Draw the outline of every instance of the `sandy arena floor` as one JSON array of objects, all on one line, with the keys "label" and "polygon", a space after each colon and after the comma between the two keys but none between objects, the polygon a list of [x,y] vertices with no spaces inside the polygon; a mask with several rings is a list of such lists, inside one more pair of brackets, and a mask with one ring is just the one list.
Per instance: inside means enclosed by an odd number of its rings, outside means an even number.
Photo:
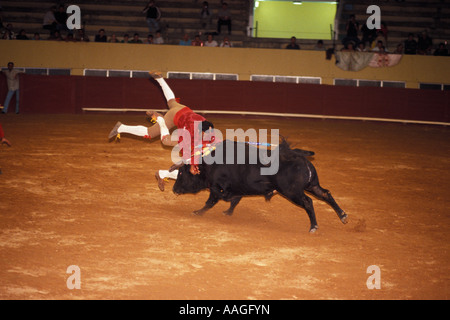
[{"label": "sandy arena floor", "polygon": [[[7,115],[0,118],[7,137],[13,145],[0,147],[0,299],[382,299],[449,299],[450,187],[450,131],[449,127],[351,121],[261,118],[208,117],[219,129],[234,128],[279,128],[281,134],[300,147],[317,152],[313,162],[317,169],[322,186],[329,189],[338,203],[349,214],[349,224],[343,225],[329,205],[314,199],[319,228],[316,234],[308,234],[309,221],[305,212],[277,194],[267,204],[262,197],[243,198],[231,218],[222,214],[229,204],[222,201],[202,217],[194,216],[191,211],[201,208],[209,195],[207,191],[194,195],[175,196],[171,191],[173,182],[167,183],[165,192],[158,191],[154,171],[170,167],[170,149],[164,149],[159,141],[150,142],[123,136],[121,143],[108,143],[106,137],[117,120],[127,124],[147,124],[143,116],[121,114],[113,115]],[[66,282],[71,275],[65,272],[71,264],[80,267],[81,289],[68,290]],[[377,265],[381,273],[381,289],[369,290],[366,284],[369,275],[367,267]]]}]

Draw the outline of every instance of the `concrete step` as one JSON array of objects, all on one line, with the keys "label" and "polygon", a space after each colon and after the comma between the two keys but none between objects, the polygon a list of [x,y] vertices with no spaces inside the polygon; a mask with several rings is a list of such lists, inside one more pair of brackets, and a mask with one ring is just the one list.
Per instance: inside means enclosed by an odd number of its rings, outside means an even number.
[{"label": "concrete step", "polygon": [[[450,1],[434,0],[425,1],[410,0],[399,3],[393,0],[388,1],[384,0],[377,3],[381,8],[382,20],[387,23],[389,30],[389,46],[405,41],[409,32],[418,33],[427,28],[436,43],[446,40],[450,35]],[[82,19],[88,35],[92,41],[100,28],[105,29],[108,36],[114,33],[120,38],[126,33],[131,35],[137,31],[144,40],[149,32],[142,11],[146,1],[119,0],[78,0],[77,4],[82,8]],[[202,1],[198,0],[171,0],[156,2],[163,14],[160,24],[163,30],[163,36],[168,44],[177,44],[185,32],[192,36],[201,31],[199,15]],[[21,29],[25,29],[28,35],[32,36],[35,32],[40,32],[45,39],[49,31],[42,29],[42,20],[45,13],[55,2],[42,0],[27,1],[7,0],[2,0],[3,14],[4,23],[12,22],[16,33]],[[250,8],[249,1],[233,0],[228,0],[229,7],[233,15],[233,29],[230,40],[238,46],[256,48],[283,48],[289,43],[289,39],[256,39],[247,37],[247,22]],[[352,4],[352,10],[343,10],[343,18],[337,31],[338,37],[342,38],[346,20],[350,13],[355,13],[359,22],[364,21],[369,17],[366,13],[367,6],[373,4],[373,0],[347,0],[346,3]],[[306,50],[314,47],[316,40],[297,40],[301,47]],[[214,15],[218,11],[219,2],[210,1],[210,7]],[[215,31],[217,19],[213,18],[211,28],[205,31],[211,32]],[[326,47],[332,47],[332,41],[326,43]],[[222,36],[215,36],[216,41],[222,40]]]}]

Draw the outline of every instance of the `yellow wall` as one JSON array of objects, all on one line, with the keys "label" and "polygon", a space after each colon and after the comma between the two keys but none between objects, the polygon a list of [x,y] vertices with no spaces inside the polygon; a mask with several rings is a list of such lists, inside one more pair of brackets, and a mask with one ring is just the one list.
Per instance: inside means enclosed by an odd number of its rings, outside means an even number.
[{"label": "yellow wall", "polygon": [[259,1],[259,5],[254,10],[254,29],[257,28],[257,37],[278,38],[289,38],[293,35],[299,39],[315,39],[332,40],[331,36],[330,25],[334,26],[334,22],[337,4],[329,2],[328,3],[322,2],[305,2],[301,5],[297,5],[289,1]]},{"label": "yellow wall", "polygon": [[322,77],[322,84],[333,84],[333,78],[405,81],[407,88],[418,88],[418,82],[450,84],[450,58],[446,57],[420,56],[404,56],[398,65],[390,68],[372,68],[368,67],[358,72],[352,72],[344,71],[335,66],[335,59],[326,60],[324,52],[300,50],[272,49],[187,47],[172,45],[115,44],[103,43],[73,43],[46,41],[15,41],[0,40],[0,64],[5,67],[8,61],[13,61],[17,67],[54,68],[71,68],[73,75],[82,75],[84,69],[151,70],[190,72],[234,73],[239,75],[239,80],[249,80],[251,74],[297,76],[309,76]]}]

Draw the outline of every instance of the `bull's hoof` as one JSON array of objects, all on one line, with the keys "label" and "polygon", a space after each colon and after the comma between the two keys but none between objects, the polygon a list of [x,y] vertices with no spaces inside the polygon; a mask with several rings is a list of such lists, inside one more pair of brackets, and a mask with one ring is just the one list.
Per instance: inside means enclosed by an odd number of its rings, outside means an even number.
[{"label": "bull's hoof", "polygon": [[193,214],[197,216],[203,216],[203,215],[205,211],[205,210],[200,209],[200,210],[193,211]]},{"label": "bull's hoof", "polygon": [[318,229],[318,225],[314,225],[316,226],[311,226],[310,231],[309,229],[309,233],[315,233]]},{"label": "bull's hoof", "polygon": [[341,219],[340,219],[343,224],[347,224],[348,222],[348,215],[346,214],[344,214]]},{"label": "bull's hoof", "polygon": [[226,210],[222,212],[224,213],[223,214],[228,216],[232,216],[233,212],[233,210]]}]

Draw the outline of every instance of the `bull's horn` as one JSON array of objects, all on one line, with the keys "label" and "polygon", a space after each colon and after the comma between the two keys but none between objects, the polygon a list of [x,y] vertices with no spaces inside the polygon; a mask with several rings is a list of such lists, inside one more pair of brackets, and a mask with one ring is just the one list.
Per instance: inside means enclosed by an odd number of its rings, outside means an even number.
[{"label": "bull's horn", "polygon": [[179,162],[179,163],[174,164],[170,167],[169,172],[173,172],[173,171],[178,169],[184,165],[184,163],[183,162]]}]

